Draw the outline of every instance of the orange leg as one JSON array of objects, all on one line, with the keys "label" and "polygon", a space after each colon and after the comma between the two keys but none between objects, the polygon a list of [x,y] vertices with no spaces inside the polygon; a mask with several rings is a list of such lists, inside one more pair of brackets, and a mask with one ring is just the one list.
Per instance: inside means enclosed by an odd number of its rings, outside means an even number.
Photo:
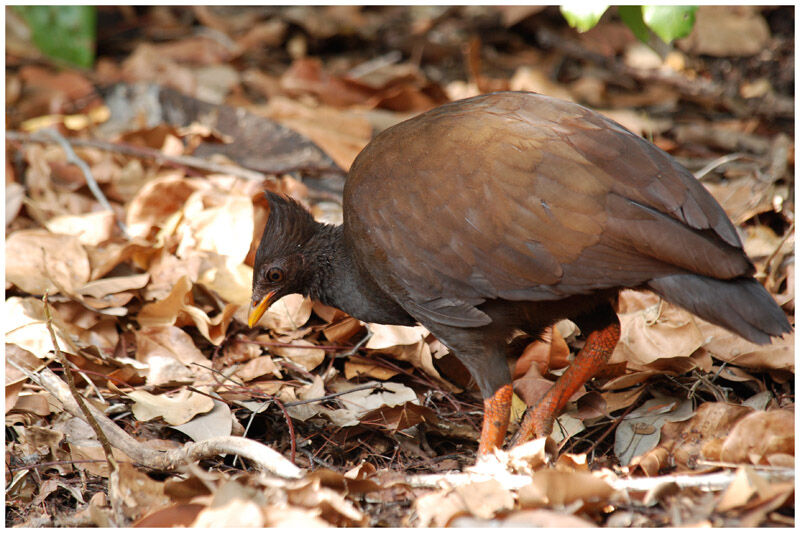
[{"label": "orange leg", "polygon": [[527,409],[519,429],[511,442],[511,446],[525,442],[531,439],[549,435],[552,431],[555,417],[562,412],[571,396],[576,392],[605,365],[613,351],[620,337],[620,323],[615,322],[588,335],[586,343],[570,366],[534,407]]},{"label": "orange leg", "polygon": [[493,448],[501,448],[503,443],[506,432],[509,422],[513,391],[511,383],[499,388],[491,397],[484,399],[484,413],[483,422],[478,451],[478,455],[483,455],[491,452]]}]

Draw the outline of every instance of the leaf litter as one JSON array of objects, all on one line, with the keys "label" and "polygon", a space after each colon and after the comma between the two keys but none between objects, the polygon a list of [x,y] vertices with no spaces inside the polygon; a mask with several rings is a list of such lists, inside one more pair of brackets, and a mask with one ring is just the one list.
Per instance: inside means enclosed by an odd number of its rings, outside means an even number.
[{"label": "leaf litter", "polygon": [[[252,331],[246,327],[254,251],[268,215],[260,195],[263,188],[291,195],[328,220],[341,220],[341,174],[376,132],[435,105],[490,89],[535,90],[597,106],[695,169],[738,226],[761,279],[788,313],[794,312],[793,157],[780,100],[787,87],[780,71],[769,72],[733,35],[751,31],[771,46],[775,64],[786,59],[787,36],[778,21],[786,7],[727,10],[699,9],[696,32],[662,61],[611,19],[579,37],[562,27],[561,48],[533,48],[518,40],[520,32],[549,38],[541,23],[554,15],[546,8],[431,7],[393,8],[147,8],[153,32],[170,31],[166,42],[144,31],[118,56],[101,55],[93,72],[79,73],[31,63],[22,46],[7,53],[7,149],[6,174],[6,298],[3,319],[6,347],[7,525],[182,526],[570,526],[793,525],[794,413],[794,336],[756,346],[646,293],[623,292],[618,305],[624,334],[607,368],[574,397],[551,436],[473,463],[482,403],[464,367],[425,329],[366,324],[298,295],[287,296],[272,306]],[[574,324],[562,321],[541,340],[514,339],[515,407],[536,400],[563,371],[584,340]],[[111,473],[97,435],[41,378],[50,370],[62,375],[50,331],[73,369],[81,394],[133,440],[135,448],[115,447],[116,470]],[[175,468],[144,468],[134,448],[162,453],[242,435],[265,444],[302,469],[269,475],[251,455],[209,453]],[[88,166],[90,177],[68,161],[61,147],[36,138],[41,127],[55,128]],[[739,91],[733,96],[721,90],[719,61],[709,55],[735,58],[725,80]],[[102,16],[119,14],[143,30],[143,19],[124,7],[106,7]],[[88,189],[89,180],[96,180],[112,206],[108,212]],[[685,89],[698,72],[716,81],[697,92]],[[723,123],[711,113],[714,90],[730,117]],[[355,39],[336,54],[325,49],[337,39]],[[384,55],[366,53],[365,42],[392,50]],[[591,47],[602,50],[606,63],[592,63]],[[53,317],[49,327],[42,297],[47,292]],[[115,87],[98,94],[95,82]],[[681,114],[686,102],[701,110]],[[218,33],[197,36],[197,26]]]}]

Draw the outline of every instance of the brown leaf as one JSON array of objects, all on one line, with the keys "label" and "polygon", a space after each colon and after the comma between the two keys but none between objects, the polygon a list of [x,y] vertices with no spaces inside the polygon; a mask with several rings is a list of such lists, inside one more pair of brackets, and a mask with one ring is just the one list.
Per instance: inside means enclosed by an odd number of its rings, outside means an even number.
[{"label": "brown leaf", "polygon": [[44,230],[34,229],[13,232],[6,240],[5,250],[6,266],[6,279],[27,293],[41,295],[46,292],[55,293],[63,291],[72,294],[89,280],[89,263],[87,253],[76,236],[54,234]]},{"label": "brown leaf", "polygon": [[345,378],[349,380],[355,377],[371,377],[383,381],[387,380],[400,373],[399,371],[390,369],[385,366],[376,363],[368,358],[357,356],[349,356],[345,362]]},{"label": "brown leaf", "polygon": [[705,402],[700,405],[691,419],[684,421],[670,422],[664,425],[660,446],[666,449],[673,457],[678,466],[682,468],[691,468],[701,458],[713,461],[721,460],[719,454],[722,440],[730,433],[736,421],[747,415],[753,409],[746,407],[718,402]]},{"label": "brown leaf", "polygon": [[76,292],[82,295],[97,298],[103,298],[109,295],[142,288],[147,284],[150,278],[150,274],[145,273],[136,275],[106,278],[88,282]]},{"label": "brown leaf", "polygon": [[409,402],[396,406],[383,406],[364,415],[361,419],[361,423],[375,424],[389,431],[396,432],[415,426],[420,423],[427,422],[435,425],[438,417],[432,409]]},{"label": "brown leaf", "polygon": [[720,327],[698,319],[698,325],[703,336],[709,339],[703,348],[715,358],[741,367],[755,369],[782,369],[794,372],[794,356],[795,352],[794,331],[779,338],[773,338],[771,343],[766,345],[758,345],[750,342]]},{"label": "brown leaf", "polygon": [[197,415],[211,411],[214,406],[214,401],[209,397],[192,391],[184,390],[173,396],[151,394],[145,391],[138,390],[127,393],[127,396],[135,402],[131,410],[138,420],[145,421],[160,417],[169,425],[179,425],[187,422]]},{"label": "brown leaf", "polygon": [[620,312],[620,318],[622,334],[609,363],[627,362],[630,369],[643,369],[660,359],[688,358],[704,344],[705,338],[696,323],[696,319],[687,311],[663,301],[646,307],[642,307],[647,301],[633,291],[623,291],[620,295],[620,309],[624,308],[627,312]]},{"label": "brown leaf", "polygon": [[722,461],[737,463],[750,462],[754,464],[767,464],[766,457],[777,453],[794,455],[794,413],[785,409],[779,409],[768,411],[757,411],[749,414],[738,421],[725,439],[719,456]]},{"label": "brown leaf", "polygon": [[47,229],[56,234],[71,235],[77,237],[80,243],[86,245],[98,245],[107,241],[111,238],[114,229],[115,219],[114,213],[110,211],[97,212],[78,215],[64,215],[52,218],[46,224]]},{"label": "brown leaf", "polygon": [[314,369],[324,361],[325,357],[325,351],[317,347],[312,343],[303,339],[293,340],[290,346],[272,346],[270,350],[273,354],[282,356],[310,371]]},{"label": "brown leaf", "polygon": [[610,485],[600,478],[590,473],[582,472],[569,472],[554,470],[539,470],[533,474],[532,483],[520,489],[519,494],[520,506],[524,508],[539,507],[544,505],[555,506],[563,506],[579,500],[585,503],[592,502],[606,504],[615,491]]}]

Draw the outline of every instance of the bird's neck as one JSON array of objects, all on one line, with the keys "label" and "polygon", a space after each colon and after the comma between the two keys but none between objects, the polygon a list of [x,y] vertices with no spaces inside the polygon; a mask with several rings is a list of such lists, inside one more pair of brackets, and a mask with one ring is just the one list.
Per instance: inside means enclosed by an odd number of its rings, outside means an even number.
[{"label": "bird's neck", "polygon": [[358,266],[353,253],[344,235],[343,226],[320,225],[315,235],[306,246],[306,257],[312,256],[314,263],[310,269],[312,279],[308,285],[310,297],[326,305],[337,308],[362,321],[389,324],[412,325],[414,321],[398,304],[382,291],[369,275],[363,272]]}]

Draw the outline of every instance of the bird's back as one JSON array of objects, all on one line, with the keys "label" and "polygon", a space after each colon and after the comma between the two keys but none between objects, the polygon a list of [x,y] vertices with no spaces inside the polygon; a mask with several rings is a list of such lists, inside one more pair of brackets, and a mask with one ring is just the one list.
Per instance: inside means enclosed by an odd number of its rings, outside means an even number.
[{"label": "bird's back", "polygon": [[494,93],[446,105],[384,131],[358,156],[348,175],[344,196],[345,231],[360,263],[387,293],[398,295],[406,309],[418,319],[465,327],[485,325],[489,319],[478,307],[487,300],[530,301],[558,300],[616,287],[639,287],[656,278],[687,272],[717,279],[732,279],[753,273],[735,230],[720,206],[689,172],[661,150],[608,119],[579,105],[531,93]]}]

